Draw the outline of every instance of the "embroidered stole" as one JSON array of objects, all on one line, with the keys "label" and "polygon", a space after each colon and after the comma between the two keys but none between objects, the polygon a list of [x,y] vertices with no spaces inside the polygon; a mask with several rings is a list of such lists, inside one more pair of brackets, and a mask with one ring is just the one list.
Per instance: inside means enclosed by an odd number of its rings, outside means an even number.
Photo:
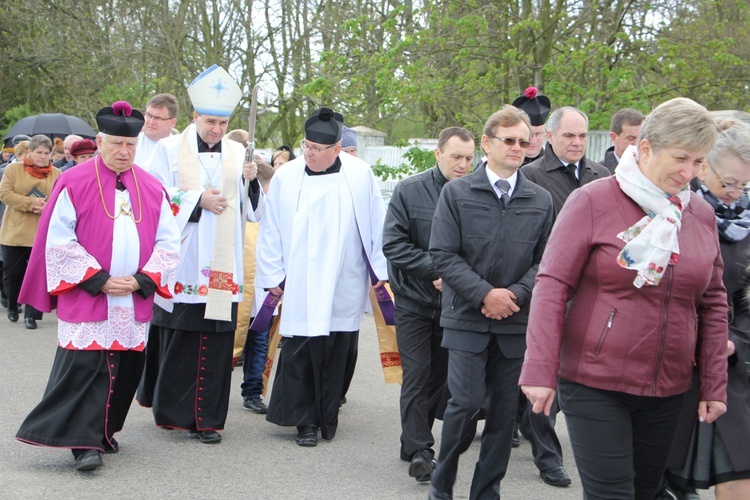
[{"label": "embroidered stole", "polygon": [[[217,217],[216,232],[214,239],[212,258],[210,265],[209,288],[206,300],[205,319],[231,321],[232,303],[232,287],[234,275],[234,254],[237,210],[238,205],[237,194],[237,175],[236,168],[237,160],[232,149],[223,144],[221,155],[221,194],[227,199],[228,205],[224,212]],[[181,135],[178,153],[178,188],[184,190],[202,191],[200,180],[199,153],[191,149],[189,141],[196,141],[196,133],[194,127],[188,127]]]}]

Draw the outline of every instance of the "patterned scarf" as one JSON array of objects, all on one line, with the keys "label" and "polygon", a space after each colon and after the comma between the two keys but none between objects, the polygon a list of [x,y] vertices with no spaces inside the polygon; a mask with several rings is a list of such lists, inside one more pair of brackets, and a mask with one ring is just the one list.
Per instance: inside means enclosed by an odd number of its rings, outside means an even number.
[{"label": "patterned scarf", "polygon": [[34,177],[39,178],[45,178],[51,173],[52,167],[51,162],[45,167],[40,167],[34,164],[29,154],[24,159],[23,163],[25,171]]},{"label": "patterned scarf", "polygon": [[750,232],[750,198],[746,192],[737,200],[730,205],[726,205],[720,200],[704,185],[697,179],[692,179],[691,186],[692,190],[702,197],[714,208],[719,234],[724,240],[731,242],[742,241]]},{"label": "patterned scarf", "polygon": [[616,179],[623,192],[640,205],[647,215],[616,236],[627,243],[617,257],[617,264],[625,268],[636,270],[637,275],[633,283],[638,289],[644,285],[657,286],[662,278],[667,266],[675,264],[679,254],[678,233],[681,226],[681,216],[690,199],[690,191],[686,188],[676,195],[668,195],[649,180],[639,169],[635,156],[636,148],[631,146],[625,152],[615,172]]}]

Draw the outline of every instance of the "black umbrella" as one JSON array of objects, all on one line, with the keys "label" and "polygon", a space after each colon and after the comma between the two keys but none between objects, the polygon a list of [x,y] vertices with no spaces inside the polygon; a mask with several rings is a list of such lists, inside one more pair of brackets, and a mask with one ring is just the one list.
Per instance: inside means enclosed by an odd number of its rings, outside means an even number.
[{"label": "black umbrella", "polygon": [[79,135],[85,138],[94,138],[97,134],[87,123],[78,117],[57,113],[51,114],[43,114],[27,117],[20,120],[13,125],[3,139],[7,144],[15,135],[24,134],[30,136],[41,134],[45,135],[53,139],[57,137],[63,138],[68,135],[72,134]]}]

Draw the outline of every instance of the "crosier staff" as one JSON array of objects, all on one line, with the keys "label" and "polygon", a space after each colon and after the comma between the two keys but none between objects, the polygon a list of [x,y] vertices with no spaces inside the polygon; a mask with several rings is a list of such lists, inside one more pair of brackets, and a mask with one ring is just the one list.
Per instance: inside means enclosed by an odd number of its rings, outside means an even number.
[{"label": "crosier staff", "polygon": [[[255,138],[255,128],[257,115],[265,112],[266,106],[258,110],[258,94],[261,89],[260,85],[255,85],[252,91],[249,116],[248,119],[248,140],[244,163],[246,164],[253,161]],[[245,204],[243,208],[243,229],[244,227],[244,223],[247,219],[248,204]],[[249,189],[250,179],[244,179],[244,192],[249,194]]]}]

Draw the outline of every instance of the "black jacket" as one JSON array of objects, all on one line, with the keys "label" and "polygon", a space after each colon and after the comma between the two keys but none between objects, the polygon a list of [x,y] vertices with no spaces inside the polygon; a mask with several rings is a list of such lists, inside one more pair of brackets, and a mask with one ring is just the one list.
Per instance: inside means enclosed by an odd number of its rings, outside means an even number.
[{"label": "black jacket", "polygon": [[[522,334],[526,331],[531,293],[537,271],[554,219],[555,212],[552,198],[547,191],[526,179],[521,169],[507,208],[497,196],[487,177],[486,163],[481,165],[470,175],[453,181],[444,188],[435,212],[430,243],[430,254],[437,270],[443,280],[443,307],[441,321],[443,327],[457,330],[511,334]],[[493,288],[506,288],[515,294],[520,311],[503,320],[487,319],[481,311],[484,296]]]},{"label": "black jacket", "polygon": [[614,146],[612,146],[606,150],[604,159],[599,163],[605,167],[613,174],[615,169],[619,163],[619,162],[614,152]]},{"label": "black jacket", "polygon": [[580,179],[575,179],[573,175],[562,163],[553,150],[551,145],[547,143],[543,157],[522,167],[521,171],[525,174],[528,179],[549,191],[554,201],[556,215],[560,211],[567,197],[577,188],[598,179],[612,175],[606,168],[584,157],[580,160]]},{"label": "black jacket", "polygon": [[383,252],[388,261],[388,274],[391,288],[394,293],[396,306],[426,317],[432,318],[440,316],[441,294],[431,283],[439,277],[428,252],[433,214],[444,185],[448,182],[436,165],[431,169],[408,178],[398,183],[393,192],[385,219],[383,238]]}]

